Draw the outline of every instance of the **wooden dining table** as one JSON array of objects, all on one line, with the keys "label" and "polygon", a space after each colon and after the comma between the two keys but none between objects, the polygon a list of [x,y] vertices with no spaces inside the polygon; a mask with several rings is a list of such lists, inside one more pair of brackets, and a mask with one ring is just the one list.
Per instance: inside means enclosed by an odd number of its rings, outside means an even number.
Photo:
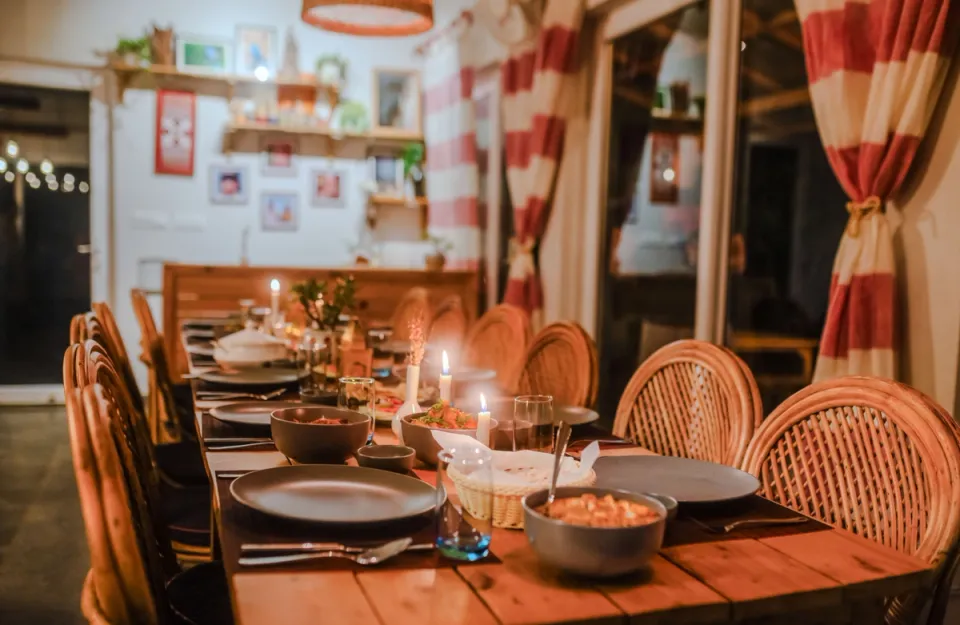
[{"label": "wooden dining table", "polygon": [[[217,477],[222,473],[242,473],[290,464],[286,457],[269,444],[250,450],[217,450],[205,446],[204,458],[212,483],[214,551],[224,562],[236,622],[240,625],[371,625],[408,625],[716,623],[881,623],[888,598],[920,589],[934,575],[930,565],[914,557],[816,521],[797,527],[770,527],[717,534],[668,530],[664,546],[645,572],[610,581],[576,579],[539,563],[522,530],[494,529],[489,558],[476,563],[452,563],[438,554],[399,556],[379,567],[300,565],[263,569],[239,566],[239,541],[277,542],[280,524],[262,520],[253,523],[230,494],[230,480]],[[194,396],[200,438],[223,434],[207,411],[223,402],[202,401]],[[604,450],[601,455],[651,454],[642,448],[619,445]],[[376,443],[397,442],[389,428],[376,428]],[[433,484],[434,470],[418,465],[415,475]],[[755,506],[777,506],[755,495]],[[191,364],[191,373],[201,373],[206,367]],[[677,527],[695,527],[678,518]],[[374,543],[383,536],[373,535],[364,538]]]}]

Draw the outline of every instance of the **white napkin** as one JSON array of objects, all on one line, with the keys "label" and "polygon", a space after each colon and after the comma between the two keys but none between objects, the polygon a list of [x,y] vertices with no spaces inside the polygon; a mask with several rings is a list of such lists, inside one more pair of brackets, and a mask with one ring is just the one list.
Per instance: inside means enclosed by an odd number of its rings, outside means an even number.
[{"label": "white napkin", "polygon": [[[549,486],[553,468],[553,454],[528,450],[514,452],[502,451],[493,451],[470,436],[434,430],[433,437],[444,450],[449,451],[478,448],[490,451],[493,458],[493,479],[496,484],[521,486]],[[576,482],[589,474],[600,453],[599,443],[595,441],[582,450],[580,462],[568,457],[562,458],[558,485]]]}]

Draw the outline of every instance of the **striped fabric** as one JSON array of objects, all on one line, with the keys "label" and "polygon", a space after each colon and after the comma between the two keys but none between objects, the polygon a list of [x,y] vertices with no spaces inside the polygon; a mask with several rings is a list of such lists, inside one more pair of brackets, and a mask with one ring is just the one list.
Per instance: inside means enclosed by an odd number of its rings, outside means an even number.
[{"label": "striped fabric", "polygon": [[[447,256],[447,267],[454,269],[474,269],[479,268],[482,248],[478,198],[479,184],[478,179],[475,113],[473,100],[474,68],[468,56],[461,29],[456,29],[435,40],[425,51],[424,72],[424,92],[427,196],[429,204],[429,232],[448,241],[454,246]],[[464,28],[469,27],[469,14],[465,14]]]},{"label": "striped fabric", "polygon": [[811,98],[821,138],[835,174],[851,200],[847,207],[851,216],[836,257],[826,319],[814,381],[850,374],[869,374],[892,378],[896,377],[896,308],[892,231],[883,212],[883,203],[896,193],[907,174],[942,89],[957,28],[947,20],[952,0],[795,0],[802,27]]},{"label": "striped fabric", "polygon": [[538,325],[543,305],[543,296],[534,254],[537,243],[545,231],[551,198],[562,151],[568,110],[574,99],[568,95],[577,66],[579,32],[583,18],[583,0],[546,0],[540,30],[535,40],[513,47],[501,70],[503,117],[508,186],[514,210],[514,237],[508,280],[504,301],[522,307],[530,313],[532,322]]}]

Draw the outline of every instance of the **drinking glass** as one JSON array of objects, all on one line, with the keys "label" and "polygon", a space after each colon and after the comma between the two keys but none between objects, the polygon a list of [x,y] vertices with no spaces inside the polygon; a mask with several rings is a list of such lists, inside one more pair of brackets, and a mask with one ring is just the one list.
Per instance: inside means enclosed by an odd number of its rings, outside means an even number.
[{"label": "drinking glass", "polygon": [[301,400],[309,403],[317,400],[323,395],[326,388],[326,366],[328,353],[324,344],[311,337],[306,337],[297,347],[296,363],[297,369],[300,373],[299,386]]},{"label": "drinking glass", "polygon": [[514,398],[514,419],[510,427],[512,434],[511,439],[513,450],[528,449],[548,451],[552,448],[554,419],[553,408],[553,397],[548,395],[524,395]]},{"label": "drinking glass", "polygon": [[339,381],[337,408],[358,412],[370,418],[370,428],[368,436],[368,443],[373,439],[375,420],[376,398],[375,379],[366,377],[341,377]]},{"label": "drinking glass", "polygon": [[[494,503],[493,484],[492,453],[487,449],[472,446],[464,449],[441,450],[438,455],[436,520],[437,530],[436,544],[439,552],[446,557],[459,560],[475,561],[488,556],[493,527],[493,507]],[[454,493],[453,480],[469,483],[469,488],[464,488],[463,493],[469,493],[469,499],[463,501],[460,508],[450,501],[449,494]]]}]

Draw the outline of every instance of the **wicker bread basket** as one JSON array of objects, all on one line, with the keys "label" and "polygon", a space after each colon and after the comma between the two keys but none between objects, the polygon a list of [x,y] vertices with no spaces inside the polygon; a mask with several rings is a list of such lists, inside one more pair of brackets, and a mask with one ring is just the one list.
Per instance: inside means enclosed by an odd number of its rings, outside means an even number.
[{"label": "wicker bread basket", "polygon": [[[480,519],[493,518],[493,527],[519,529],[524,528],[524,516],[521,501],[525,495],[543,489],[544,485],[521,486],[517,485],[493,485],[493,507],[492,514],[490,508],[489,485],[457,471],[452,466],[448,473],[455,486],[462,506],[471,515]],[[591,469],[588,473],[576,480],[563,482],[562,486],[590,486],[596,481],[596,473]]]}]

